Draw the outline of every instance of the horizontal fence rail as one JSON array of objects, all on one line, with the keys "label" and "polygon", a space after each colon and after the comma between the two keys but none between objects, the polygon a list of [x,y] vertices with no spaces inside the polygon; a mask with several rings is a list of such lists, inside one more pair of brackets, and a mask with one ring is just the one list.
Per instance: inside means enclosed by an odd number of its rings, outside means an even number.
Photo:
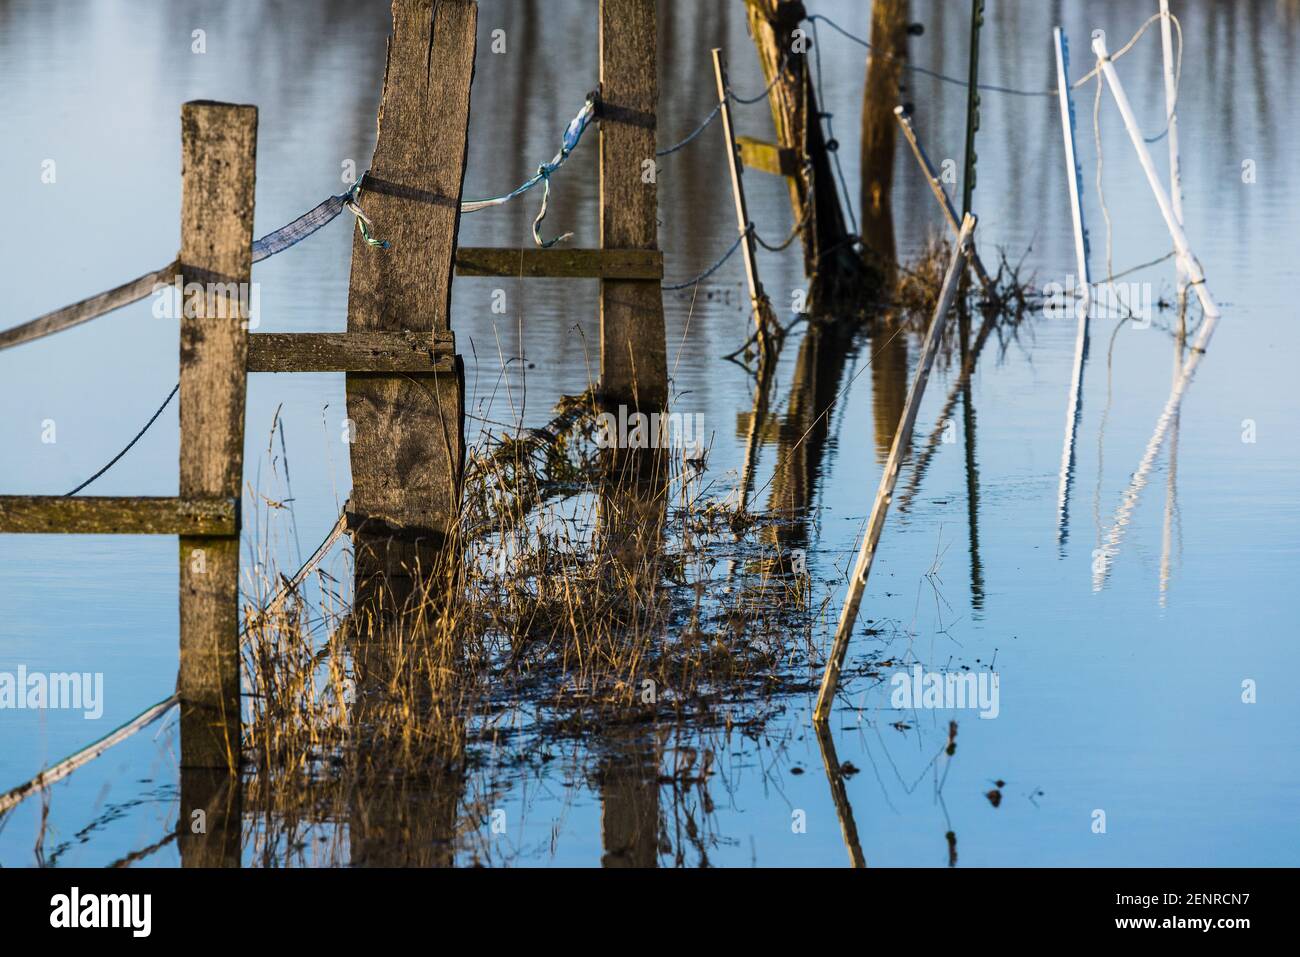
[{"label": "horizontal fence rail", "polygon": [[238,535],[238,503],[232,498],[11,496],[0,496],[0,533],[142,534],[229,537]]}]

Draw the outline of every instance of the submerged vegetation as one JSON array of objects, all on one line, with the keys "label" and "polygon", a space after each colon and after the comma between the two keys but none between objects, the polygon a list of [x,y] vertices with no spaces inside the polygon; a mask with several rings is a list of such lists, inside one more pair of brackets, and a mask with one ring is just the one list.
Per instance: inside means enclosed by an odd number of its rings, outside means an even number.
[{"label": "submerged vegetation", "polygon": [[[814,580],[805,557],[812,503],[790,493],[789,481],[803,461],[834,401],[804,412],[815,428],[782,428],[770,508],[756,508],[747,501],[750,476],[711,476],[707,447],[614,450],[602,440],[602,407],[593,391],[562,399],[546,427],[486,434],[467,456],[462,509],[443,549],[356,534],[354,547],[337,549],[290,590],[272,560],[291,514],[275,488],[265,490],[244,632],[246,805],[258,822],[249,835],[257,861],[308,860],[304,832],[316,834],[336,862],[449,863],[459,849],[477,860],[492,859],[480,833],[490,826],[495,782],[504,767],[541,767],[566,753],[586,782],[639,780],[641,789],[673,788],[676,801],[694,786],[706,808],[718,736],[764,737],[769,720],[817,689],[839,580]],[[918,262],[898,270],[896,304],[889,317],[855,332],[902,328],[904,336],[922,335],[947,246],[937,241]],[[907,640],[908,629],[882,621],[866,631],[884,638],[849,671],[875,684],[893,661],[892,640]],[[1026,300],[1015,273],[1003,263],[996,311],[1011,326]],[[287,470],[272,440],[267,461],[275,485]],[[419,852],[408,847],[411,827],[423,828]],[[348,848],[330,824],[349,822]]]}]

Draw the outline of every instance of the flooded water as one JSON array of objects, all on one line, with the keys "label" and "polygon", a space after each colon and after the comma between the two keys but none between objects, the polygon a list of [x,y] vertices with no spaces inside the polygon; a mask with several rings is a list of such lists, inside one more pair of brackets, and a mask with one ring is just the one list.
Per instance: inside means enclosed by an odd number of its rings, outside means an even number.
[{"label": "flooded water", "polygon": [[[1102,579],[1094,568],[1172,386],[1176,312],[1156,308],[1150,322],[1093,321],[1064,542],[1056,502],[1076,324],[1036,313],[990,340],[921,476],[915,466],[958,370],[941,363],[931,381],[870,581],[830,734],[842,778],[829,779],[810,717],[818,674],[807,669],[805,689],[768,702],[762,730],[659,727],[553,744],[538,761],[498,762],[486,748],[475,776],[485,790],[423,797],[414,812],[456,820],[440,862],[528,865],[847,865],[856,851],[873,865],[1297,865],[1298,725],[1295,576],[1300,570],[1300,459],[1289,357],[1300,353],[1295,307],[1300,188],[1290,170],[1300,134],[1286,119],[1296,96],[1300,5],[1282,0],[1175,2],[1186,42],[1178,107],[1186,231],[1224,316]],[[342,188],[346,168],[365,169],[373,148],[389,16],[386,2],[321,3],[310,17],[282,4],[171,2],[142,15],[131,3],[0,0],[1,166],[10,224],[0,235],[7,327],[170,262],[179,244],[179,104],[200,97],[259,106],[256,234],[268,233]],[[71,710],[0,710],[0,788],[16,785],[173,692],[177,668],[176,543],[167,537],[0,536],[0,671],[102,673],[102,716]],[[860,333],[802,347],[799,325],[783,350],[749,502],[755,510],[801,505],[789,543],[807,552],[816,661],[825,653],[920,343]],[[118,452],[177,382],[177,329],[141,303],[58,336],[0,353],[4,492],[55,495],[75,486]],[[482,0],[465,198],[502,194],[548,159],[598,76],[595,3]],[[468,429],[547,422],[557,398],[586,389],[600,364],[595,281],[457,279],[451,321],[467,365]],[[177,733],[174,713],[0,819],[0,864],[104,865],[140,853],[148,865],[177,865]],[[1059,119],[1054,99],[984,92],[975,207],[979,250],[992,266],[1000,249],[1041,287],[1075,272]],[[292,473],[293,533],[257,542],[290,569],[328,533],[350,488],[342,375],[252,376],[247,409],[246,482],[265,489],[271,427],[278,408]],[[704,417],[710,494],[723,499],[739,485],[754,387],[744,369],[721,360],[749,334],[748,305],[738,256],[692,294],[665,293],[674,410]],[[1054,85],[1053,24],[1072,39],[1074,78],[1090,70],[1089,32],[1103,27],[1114,52],[1156,8],[1156,3],[989,1],[981,55],[982,82],[1033,91]],[[660,146],[686,135],[716,103],[709,50],[723,47],[736,91],[754,96],[764,85],[740,3],[660,3]],[[696,275],[730,246],[736,233],[719,126],[659,163],[660,233],[668,282]],[[347,310],[350,216],[258,267],[263,331],[343,330]],[[1172,244],[1108,91],[1098,117],[1114,273],[1167,254]],[[864,50],[820,23],[823,86],[855,217]],[[597,152],[594,130],[554,180],[546,233],[573,230],[575,247],[598,245]],[[102,495],[176,494],[176,405],[91,492]],[[902,96],[933,159],[962,161],[965,89],[912,72]],[[913,668],[998,676],[996,709],[895,708],[891,676]],[[913,1],[912,63],[952,76],[966,75],[968,4]],[[943,225],[927,187],[900,141],[892,207],[900,257],[908,262]],[[1116,66],[1147,137],[1164,129],[1159,30],[1151,29]],[[1074,93],[1094,279],[1106,274],[1106,224],[1097,189],[1092,83]],[[464,217],[462,245],[526,246],[538,198]],[[792,222],[786,187],[773,176],[746,176],[751,214],[765,239],[783,238]],[[274,860],[297,864],[352,864],[346,820],[330,819]],[[760,274],[784,322],[805,283],[799,246],[759,256]],[[1158,302],[1175,298],[1172,259],[1123,277]],[[808,8],[866,35],[867,3],[815,0]],[[793,467],[782,457],[813,422],[807,402],[839,396]],[[764,105],[736,107],[738,133],[770,139],[771,117]],[[713,755],[706,784],[681,769],[690,748]],[[251,823],[242,856],[250,866],[268,859]],[[1163,177],[1169,155],[1163,138],[1150,146]]]}]

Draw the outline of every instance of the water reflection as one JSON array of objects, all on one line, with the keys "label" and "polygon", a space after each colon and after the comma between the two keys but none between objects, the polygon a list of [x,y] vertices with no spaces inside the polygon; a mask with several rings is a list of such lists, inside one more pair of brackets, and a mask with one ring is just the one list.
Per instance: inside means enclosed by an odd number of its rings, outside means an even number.
[{"label": "water reflection", "polygon": [[786,412],[777,430],[778,451],[771,479],[768,507],[788,520],[770,530],[770,538],[785,545],[802,548],[809,544],[809,512],[822,476],[834,406],[843,391],[843,379],[847,363],[856,352],[858,339],[864,331],[854,324],[812,320],[801,343],[791,379]]}]

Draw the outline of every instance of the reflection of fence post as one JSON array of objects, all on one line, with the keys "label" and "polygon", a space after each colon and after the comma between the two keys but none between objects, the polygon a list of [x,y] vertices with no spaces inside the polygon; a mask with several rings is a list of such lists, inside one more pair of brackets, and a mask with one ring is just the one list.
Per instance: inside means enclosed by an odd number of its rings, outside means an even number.
[{"label": "reflection of fence post", "polygon": [[1100,67],[1111,91],[1170,233],[1180,260],[1209,320],[1216,320],[1221,313],[1206,289],[1204,273],[1193,255],[1181,224],[1175,215],[1168,196],[1159,178],[1129,102],[1110,59],[1104,37],[1099,35],[1093,40],[1093,50],[1100,60]]},{"label": "reflection of fence post", "polygon": [[720,49],[714,48],[712,54],[730,175],[745,268],[760,355],[766,360],[773,345],[769,337],[770,328],[774,321],[771,305],[758,278],[756,263],[756,244],[748,215],[743,186],[743,174],[728,101],[728,86],[725,63]]},{"label": "reflection of fence post", "polygon": [[[182,227],[180,262],[184,283],[225,284],[220,295],[199,294],[187,299],[180,323],[180,429],[179,492],[181,498],[217,497],[238,500],[241,495],[248,331],[243,309],[250,279],[257,125],[256,107],[193,101],[182,106]],[[180,674],[182,767],[238,769],[240,756],[240,700],[238,628],[239,537],[180,537]]]},{"label": "reflection of fence post", "polygon": [[914,378],[894,438],[849,585],[849,591],[841,612],[831,652],[827,662],[814,713],[814,721],[827,721],[852,631],[905,453],[907,449],[931,368],[939,348],[949,312],[956,294],[976,220],[972,214],[966,214],[941,290],[937,306],[918,360]]}]

